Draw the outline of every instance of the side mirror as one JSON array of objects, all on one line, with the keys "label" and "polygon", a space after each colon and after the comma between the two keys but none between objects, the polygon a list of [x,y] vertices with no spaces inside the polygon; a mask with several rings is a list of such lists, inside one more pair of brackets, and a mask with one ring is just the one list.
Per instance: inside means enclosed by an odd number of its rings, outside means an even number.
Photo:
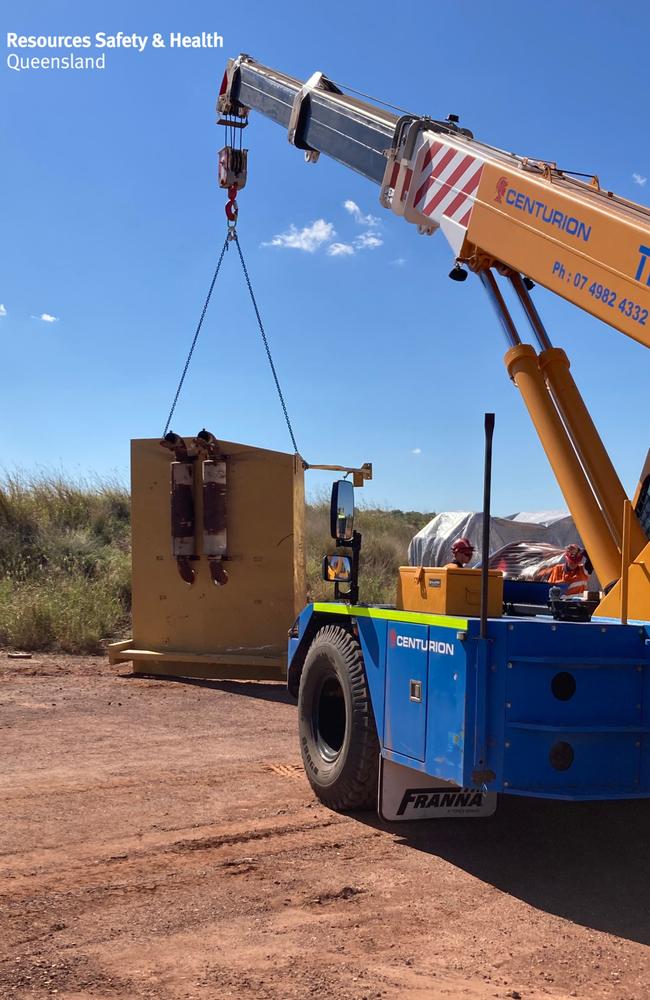
[{"label": "side mirror", "polygon": [[332,488],[330,512],[330,531],[333,539],[343,542],[351,542],[354,535],[353,523],[354,519],[354,488],[352,482],[348,480],[339,480],[334,483]]},{"label": "side mirror", "polygon": [[322,564],[322,577],[325,581],[349,583],[352,578],[352,562],[351,557],[333,554],[324,556]]}]

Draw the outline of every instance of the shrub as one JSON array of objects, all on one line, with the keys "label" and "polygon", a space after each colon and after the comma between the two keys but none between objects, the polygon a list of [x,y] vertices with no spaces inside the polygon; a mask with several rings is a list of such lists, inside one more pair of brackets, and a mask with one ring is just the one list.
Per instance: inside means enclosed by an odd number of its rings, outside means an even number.
[{"label": "shrub", "polygon": [[114,482],[72,482],[58,475],[31,476],[13,473],[0,482],[0,643],[31,650],[57,649],[70,652],[99,652],[101,639],[118,636],[128,628],[130,604],[130,503],[127,491]]}]

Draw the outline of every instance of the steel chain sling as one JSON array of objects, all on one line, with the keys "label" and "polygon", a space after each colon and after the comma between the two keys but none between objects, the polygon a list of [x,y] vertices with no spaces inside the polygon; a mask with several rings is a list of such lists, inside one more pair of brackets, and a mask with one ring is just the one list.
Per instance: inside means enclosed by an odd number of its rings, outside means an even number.
[{"label": "steel chain sling", "polygon": [[229,237],[227,236],[224,242],[202,311],[181,376],[176,391],[163,433],[163,437],[167,435],[176,406],[191,360],[202,326],[216,281],[219,273],[224,256],[228,248]]},{"label": "steel chain sling", "polygon": [[262,340],[291,440],[294,452],[298,454],[298,447],[268,341],[237,234],[236,230],[233,225],[228,230],[200,317],[172,404],[163,433],[163,437],[168,433],[171,422],[203,323],[213,291],[228,245],[231,240],[235,242],[248,289],[255,313]]}]

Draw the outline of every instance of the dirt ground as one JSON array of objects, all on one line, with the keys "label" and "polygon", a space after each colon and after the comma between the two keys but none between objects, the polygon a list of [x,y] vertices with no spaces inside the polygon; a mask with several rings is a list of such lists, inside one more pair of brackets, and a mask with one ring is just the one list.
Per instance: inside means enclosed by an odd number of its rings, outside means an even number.
[{"label": "dirt ground", "polygon": [[650,802],[572,805],[505,797],[492,819],[382,825],[373,815],[338,816],[315,802],[298,761],[295,707],[281,685],[225,682],[182,682],[135,678],[97,658],[36,656],[28,661],[0,656],[0,870],[0,997],[194,1000],[320,998],[359,1000],[446,998],[647,998],[650,991]]}]

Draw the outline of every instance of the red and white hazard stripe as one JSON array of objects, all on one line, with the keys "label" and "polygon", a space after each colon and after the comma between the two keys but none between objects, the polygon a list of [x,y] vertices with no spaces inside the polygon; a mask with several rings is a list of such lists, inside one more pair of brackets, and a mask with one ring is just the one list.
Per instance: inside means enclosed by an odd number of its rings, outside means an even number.
[{"label": "red and white hazard stripe", "polygon": [[412,169],[404,164],[399,162],[395,162],[392,168],[389,185],[394,191],[394,205],[400,206],[406,199],[410,186],[413,173]]},{"label": "red and white hazard stripe", "polygon": [[476,192],[483,172],[484,161],[438,141],[433,141],[426,151],[415,184],[414,209],[439,223],[443,217],[458,223],[467,229]]}]

